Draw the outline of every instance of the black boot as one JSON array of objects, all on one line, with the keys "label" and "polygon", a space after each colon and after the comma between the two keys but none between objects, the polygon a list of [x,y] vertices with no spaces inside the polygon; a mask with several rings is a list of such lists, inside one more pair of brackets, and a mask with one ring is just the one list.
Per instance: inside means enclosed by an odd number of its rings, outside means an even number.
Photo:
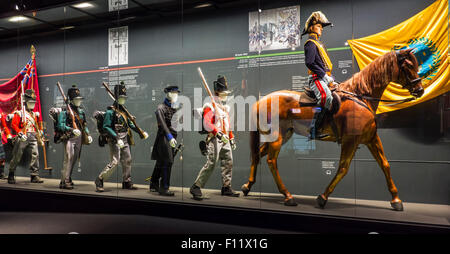
[{"label": "black boot", "polygon": [[159,192],[159,183],[150,182],[150,188],[149,186],[150,192]]},{"label": "black boot", "polygon": [[175,194],[174,192],[170,191],[168,190],[170,189],[165,189],[161,188],[160,190],[159,188],[159,194],[163,196],[174,196]]},{"label": "black boot", "polygon": [[71,177],[69,179],[69,183],[73,188],[74,184]]},{"label": "black boot", "polygon": [[222,187],[221,191],[221,195],[224,196],[239,197],[240,193],[235,192],[232,188],[228,186],[229,187]]},{"label": "black boot", "polygon": [[193,199],[198,200],[203,200],[202,193],[200,187],[199,187],[194,184],[190,189],[190,193],[193,195]]},{"label": "black boot", "polygon": [[39,177],[40,176],[34,175],[30,177],[30,182],[33,183],[41,183],[45,182]]},{"label": "black boot", "polygon": [[135,190],[139,189],[138,188],[134,186],[132,182],[131,181],[129,182],[123,182],[122,185],[122,189]]},{"label": "black boot", "polygon": [[71,190],[75,188],[69,183],[71,182],[60,182],[60,189],[66,189]]},{"label": "black boot", "polygon": [[317,131],[321,128],[321,127],[323,120],[327,110],[325,109],[321,109],[320,111],[316,111],[314,114],[313,120],[312,120],[310,128],[310,134],[309,139],[313,140],[314,139],[321,139],[326,137],[330,135],[326,134],[322,134]]},{"label": "black boot", "polygon": [[8,179],[8,184],[14,184],[16,183],[15,178],[14,172],[9,172]]},{"label": "black boot", "polygon": [[1,165],[0,168],[0,180],[5,178],[4,169],[4,165]]},{"label": "black boot", "polygon": [[97,192],[104,192],[103,184],[103,180],[98,177],[95,179],[96,191]]}]

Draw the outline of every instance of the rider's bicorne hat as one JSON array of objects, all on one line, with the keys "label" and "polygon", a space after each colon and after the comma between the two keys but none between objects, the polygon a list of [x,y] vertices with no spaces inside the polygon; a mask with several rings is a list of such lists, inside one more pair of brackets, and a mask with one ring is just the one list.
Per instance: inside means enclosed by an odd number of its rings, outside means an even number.
[{"label": "rider's bicorne hat", "polygon": [[308,33],[308,29],[312,26],[318,24],[322,24],[322,27],[325,27],[329,25],[333,26],[333,24],[332,23],[328,21],[327,17],[320,11],[315,11],[317,12],[313,12],[307,20],[306,22],[301,36],[302,36]]},{"label": "rider's bicorne hat", "polygon": [[83,97],[81,95],[80,90],[76,87],[78,86],[74,85],[72,87],[68,89],[68,94],[69,100],[72,100],[77,98],[78,99],[83,99]]},{"label": "rider's bicorne hat", "polygon": [[126,90],[126,86],[125,86],[123,81],[121,81],[120,84],[115,86],[114,89],[114,95],[116,99],[120,98],[121,97],[125,97],[126,99],[127,95]]},{"label": "rider's bicorne hat", "polygon": [[214,91],[217,93],[231,93],[231,92],[228,88],[228,84],[227,80],[224,76],[220,75],[219,74],[217,80],[213,82],[214,84]]}]

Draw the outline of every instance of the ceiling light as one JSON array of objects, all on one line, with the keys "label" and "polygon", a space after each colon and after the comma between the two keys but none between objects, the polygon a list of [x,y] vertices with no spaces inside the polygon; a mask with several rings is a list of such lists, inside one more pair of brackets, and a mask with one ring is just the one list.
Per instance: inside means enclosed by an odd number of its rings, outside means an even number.
[{"label": "ceiling light", "polygon": [[93,4],[86,2],[82,3],[80,3],[72,6],[76,8],[82,8],[80,9],[85,8],[89,8],[94,6]]},{"label": "ceiling light", "polygon": [[23,16],[16,16],[9,18],[8,21],[11,22],[24,22],[29,20],[29,19]]},{"label": "ceiling light", "polygon": [[195,8],[202,8],[212,6],[212,4],[210,3],[203,3],[205,4],[200,4],[194,7]]}]

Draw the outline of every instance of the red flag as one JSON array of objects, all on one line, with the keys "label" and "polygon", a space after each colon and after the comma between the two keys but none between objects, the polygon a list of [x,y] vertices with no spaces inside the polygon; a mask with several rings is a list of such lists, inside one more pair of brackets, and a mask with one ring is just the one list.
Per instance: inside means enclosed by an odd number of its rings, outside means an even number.
[{"label": "red flag", "polygon": [[[13,113],[16,110],[21,110],[21,85],[24,84],[24,90],[29,89],[34,89],[36,96],[36,104],[34,112],[39,112],[39,121],[42,122],[41,106],[40,102],[39,89],[36,66],[36,61],[32,57],[28,62],[24,68],[13,78],[9,81],[0,85],[0,113],[4,114],[4,115]],[[2,140],[4,144],[6,141],[6,137],[3,135]]]}]

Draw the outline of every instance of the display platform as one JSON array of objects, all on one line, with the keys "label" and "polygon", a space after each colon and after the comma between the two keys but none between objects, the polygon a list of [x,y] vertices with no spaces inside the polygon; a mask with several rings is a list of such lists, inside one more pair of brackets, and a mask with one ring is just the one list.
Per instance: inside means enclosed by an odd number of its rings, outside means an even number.
[{"label": "display platform", "polygon": [[0,212],[0,218],[8,218],[0,220],[0,234],[212,234],[236,234],[240,233],[249,234],[285,234],[300,233],[297,232],[231,225],[169,218],[155,216],[135,215],[110,214],[51,213],[9,212]]},{"label": "display platform", "polygon": [[[175,193],[175,197],[164,197],[149,191],[148,185],[136,185],[139,190],[122,190],[120,185],[116,183],[105,183],[106,192],[100,193],[95,192],[95,186],[93,182],[75,180],[75,190],[62,190],[58,189],[59,179],[45,179],[43,184],[31,184],[28,177],[16,177],[16,185],[10,185],[4,180],[0,180],[0,190],[7,190],[11,193],[25,191],[29,194],[39,195],[39,193],[56,194],[66,200],[64,206],[70,207],[74,206],[68,199],[61,196],[78,196],[82,199],[87,198],[103,197],[112,200],[132,200],[138,202],[146,202],[164,204],[168,210],[171,205],[178,206],[198,206],[219,209],[245,209],[257,212],[309,216],[314,216],[320,221],[317,216],[324,218],[335,218],[356,220],[374,223],[404,225],[424,227],[450,232],[450,206],[442,205],[411,203],[404,202],[405,211],[401,212],[392,210],[388,201],[359,200],[338,198],[330,198],[325,209],[321,209],[316,206],[315,197],[298,195],[294,196],[299,205],[295,207],[288,207],[283,205],[282,198],[279,194],[254,192],[245,197],[241,195],[237,198],[220,196],[220,190],[204,189],[207,198],[202,201],[193,200],[188,188],[170,187]],[[93,209],[83,204],[85,210]],[[179,214],[182,219],[183,214]]]}]

